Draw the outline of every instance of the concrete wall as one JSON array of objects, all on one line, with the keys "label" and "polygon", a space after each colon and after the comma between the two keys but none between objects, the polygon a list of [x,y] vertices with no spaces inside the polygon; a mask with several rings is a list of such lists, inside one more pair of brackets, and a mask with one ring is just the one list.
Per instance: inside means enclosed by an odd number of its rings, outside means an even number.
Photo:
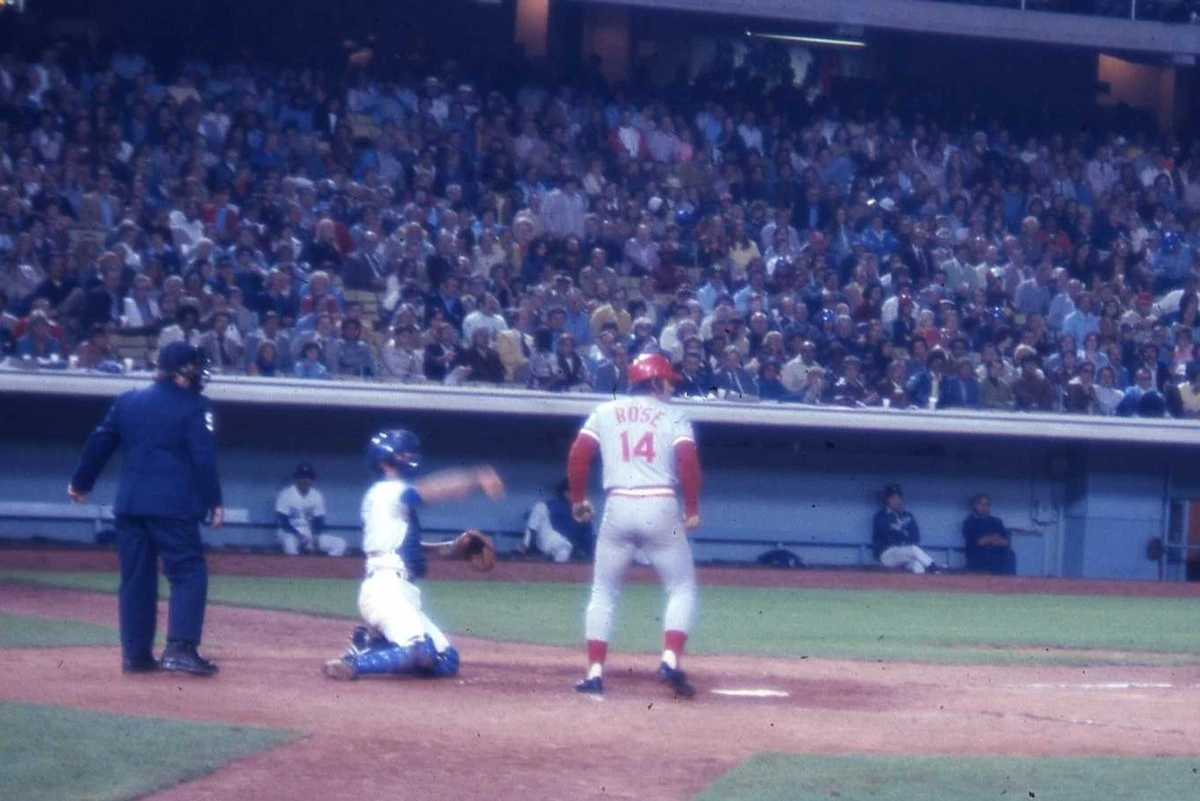
[{"label": "concrete wall", "polygon": [[[1188,452],[1120,446],[1064,446],[991,438],[941,437],[777,430],[710,424],[698,427],[704,471],[702,538],[695,549],[700,560],[749,560],[781,541],[814,563],[856,563],[857,549],[819,547],[805,543],[866,544],[880,488],[891,481],[901,482],[928,544],[935,549],[958,547],[967,498],[980,490],[992,493],[994,511],[1011,526],[1041,532],[1015,538],[1021,574],[1150,579],[1156,575],[1155,564],[1144,558],[1146,540],[1164,533],[1168,475],[1172,474],[1176,497],[1200,496],[1200,483]],[[336,412],[223,403],[219,408],[221,466],[228,508],[246,508],[255,524],[210,534],[210,543],[270,544],[271,502],[298,460],[315,464],[334,524],[355,526],[359,500],[367,480],[360,453],[370,433],[383,425],[404,425],[422,434],[429,468],[491,462],[503,473],[511,492],[496,505],[479,498],[428,509],[422,518],[427,527],[453,529],[471,526],[500,531],[520,531],[525,510],[560,479],[576,420],[409,412],[402,415],[348,410]],[[105,401],[55,396],[32,398],[7,396],[0,419],[0,453],[6,466],[0,485],[0,501],[59,502],[83,437],[104,411]],[[39,535],[85,540],[94,536],[91,524],[0,520],[0,537]],[[112,500],[116,470],[110,469],[92,496],[100,504]]]}]

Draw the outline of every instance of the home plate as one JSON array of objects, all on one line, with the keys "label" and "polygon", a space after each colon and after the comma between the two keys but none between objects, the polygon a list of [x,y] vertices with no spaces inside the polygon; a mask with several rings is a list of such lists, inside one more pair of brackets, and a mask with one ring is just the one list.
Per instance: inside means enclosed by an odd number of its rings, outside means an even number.
[{"label": "home plate", "polygon": [[786,691],[771,689],[743,688],[741,689],[712,689],[712,693],[720,695],[736,697],[769,698],[784,698],[790,695]]}]

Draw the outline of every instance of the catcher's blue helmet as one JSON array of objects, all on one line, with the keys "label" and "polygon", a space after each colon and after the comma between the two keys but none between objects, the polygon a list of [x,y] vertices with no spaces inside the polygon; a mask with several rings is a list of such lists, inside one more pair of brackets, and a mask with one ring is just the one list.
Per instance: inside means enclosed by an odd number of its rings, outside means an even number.
[{"label": "catcher's blue helmet", "polygon": [[396,468],[403,474],[409,474],[416,470],[420,463],[421,453],[421,443],[416,434],[405,429],[386,429],[378,432],[372,437],[366,448],[365,454],[368,470],[374,474],[381,473],[381,465],[389,465]]}]

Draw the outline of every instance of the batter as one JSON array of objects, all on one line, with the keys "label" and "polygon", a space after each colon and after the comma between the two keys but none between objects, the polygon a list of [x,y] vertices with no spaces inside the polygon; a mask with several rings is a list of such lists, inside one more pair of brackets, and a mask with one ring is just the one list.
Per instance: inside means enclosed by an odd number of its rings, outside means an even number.
[{"label": "batter", "polygon": [[[604,693],[603,672],[616,604],[625,572],[640,548],[664,585],[666,596],[662,658],[657,676],[674,690],[677,697],[691,698],[696,692],[679,663],[696,610],[695,568],[687,534],[701,525],[698,507],[700,468],[692,425],[681,411],[668,405],[677,376],[666,358],[658,354],[642,354],[629,366],[630,397],[609,401],[596,408],[579,432],[571,448],[568,463],[569,490],[576,520],[590,520],[594,512],[585,495],[591,463],[599,452],[603,463],[603,484],[607,498],[596,545],[592,589],[585,620],[588,674],[574,686],[579,693]],[[681,517],[676,490],[682,495],[683,512]]]}]

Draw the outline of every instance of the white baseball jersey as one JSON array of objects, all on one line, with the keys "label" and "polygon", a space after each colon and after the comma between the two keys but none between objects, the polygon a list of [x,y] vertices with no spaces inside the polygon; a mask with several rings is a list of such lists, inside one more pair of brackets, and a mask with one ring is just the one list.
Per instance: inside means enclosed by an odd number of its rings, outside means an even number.
[{"label": "white baseball jersey", "polygon": [[[419,533],[412,524],[411,510],[420,506],[420,497],[415,488],[403,480],[379,480],[370,487],[364,496],[361,508],[363,528],[363,549],[367,556],[366,569],[398,570],[407,568],[402,553],[411,551],[415,546],[416,556],[420,554]],[[414,532],[417,538],[417,543],[406,542]]]},{"label": "white baseball jersey", "polygon": [[310,488],[307,494],[301,494],[294,484],[282,489],[277,497],[275,508],[276,513],[286,516],[293,527],[304,537],[312,537],[311,522],[314,518],[325,516],[326,512],[323,496],[320,491],[315,488]]},{"label": "white baseball jersey", "polygon": [[603,464],[603,484],[604,490],[677,487],[678,481],[674,448],[679,442],[694,442],[693,426],[680,409],[649,395],[616,399],[605,403],[596,408],[586,421],[580,433],[599,442]]}]

